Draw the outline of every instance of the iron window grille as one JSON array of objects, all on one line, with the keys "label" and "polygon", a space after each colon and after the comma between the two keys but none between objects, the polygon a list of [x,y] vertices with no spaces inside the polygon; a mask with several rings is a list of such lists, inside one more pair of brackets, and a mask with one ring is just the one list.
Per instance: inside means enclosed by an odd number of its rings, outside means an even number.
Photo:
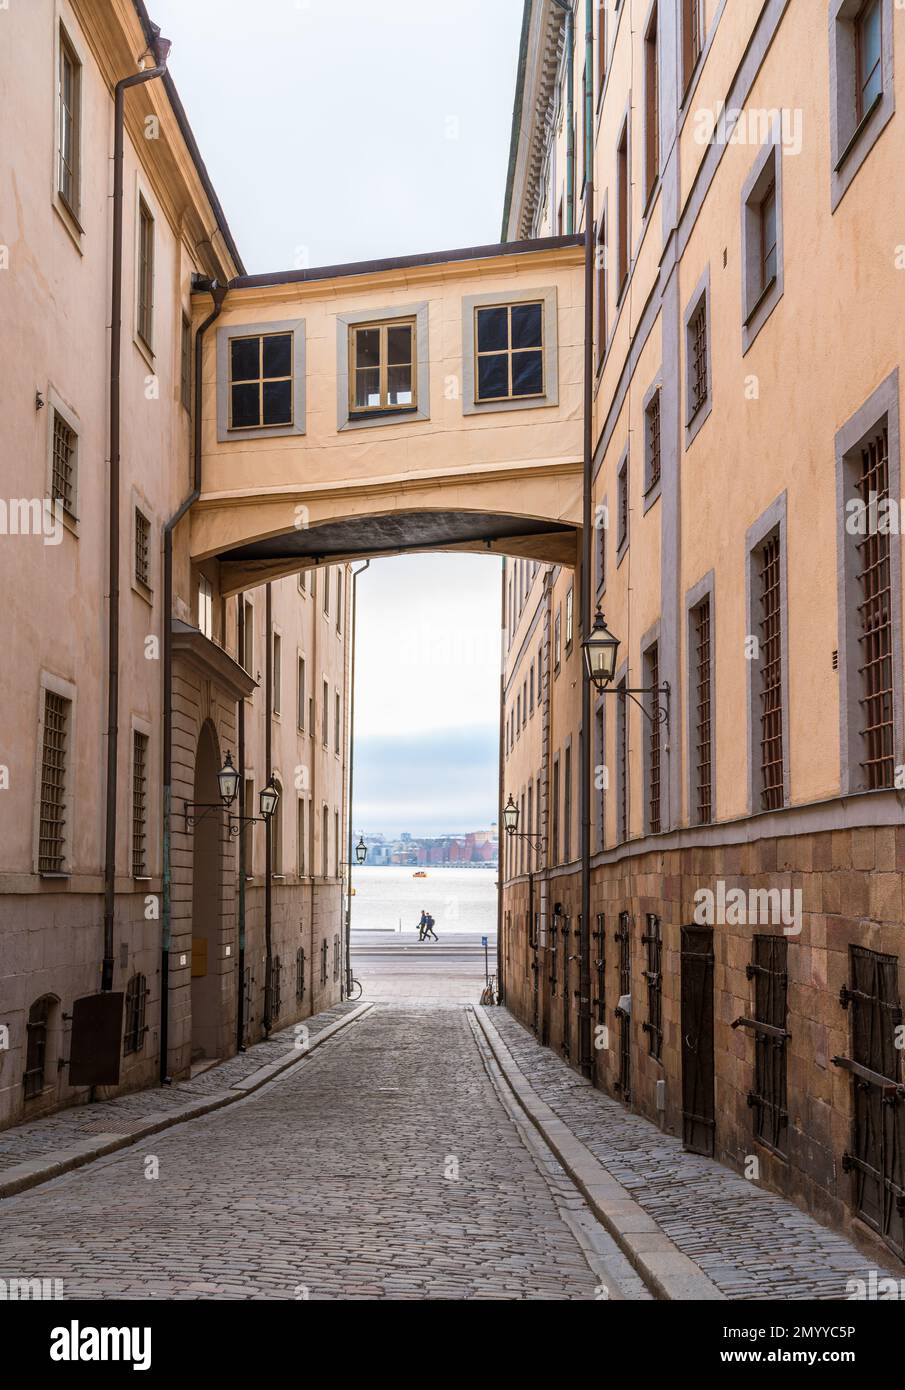
[{"label": "iron window grille", "polygon": [[618,825],[620,842],[625,842],[628,838],[628,799],[627,712],[625,700],[626,681],[622,680],[617,688],[621,695],[617,704],[618,808]]},{"label": "iron window grille", "polygon": [[154,219],[144,200],[140,198],[139,205],[138,289],[137,332],[144,343],[150,350],[153,341],[154,283]]},{"label": "iron window grille", "polygon": [[320,982],[322,987],[327,985],[328,969],[328,945],[325,937],[321,944],[320,975]]},{"label": "iron window grille", "polygon": [[135,577],[137,582],[146,589],[150,589],[150,521],[139,508],[135,508]]},{"label": "iron window grille", "polygon": [[649,831],[652,835],[661,831],[661,726],[656,714],[659,690],[659,664],[658,647],[655,643],[649,650],[647,654],[648,683],[652,689],[651,706],[651,714],[648,733],[648,809]]},{"label": "iron window grille", "polygon": [[380,323],[370,323],[350,328],[349,337],[350,359],[350,383],[349,410],[351,415],[365,415],[414,410],[417,406],[417,393],[415,347],[415,319],[395,319]]},{"label": "iron window grille", "polygon": [[41,783],[39,850],[39,873],[59,874],[64,872],[67,816],[66,789],[67,746],[69,730],[70,701],[50,690],[45,690]]},{"label": "iron window grille", "polygon": [[333,945],[333,978],[334,982],[339,981],[340,975],[340,938],[338,934],[334,934]]},{"label": "iron window grille", "polygon": [[690,418],[693,419],[705,404],[708,397],[708,352],[706,295],[704,295],[689,324],[689,331],[691,355],[691,405]]},{"label": "iron window grille", "polygon": [[50,1011],[54,1001],[52,996],[44,995],[31,1005],[26,1026],[26,1065],[23,1077],[24,1095],[26,1100],[39,1096],[44,1088],[47,1051],[47,1040]]},{"label": "iron window grille", "polygon": [[749,1026],[755,1034],[755,1081],[753,1091],[748,1094],[748,1104],[754,1111],[754,1131],[757,1139],[781,1157],[785,1157],[788,1143],[787,1076],[788,1051],[787,1047],[788,941],[784,936],[755,935],[753,942],[754,959],[747,967],[747,978],[754,981],[754,1019],[737,1021],[733,1026]]},{"label": "iron window grille", "polygon": [[660,918],[654,914],[646,914],[647,929],[641,940],[647,949],[647,967],[644,974],[648,989],[648,1020],[643,1026],[644,1032],[648,1035],[649,1055],[655,1059],[660,1061],[662,1050],[662,939]]},{"label": "iron window grille", "polygon": [[621,549],[628,541],[629,511],[628,463],[626,459],[619,471],[618,478],[618,519],[617,548]]},{"label": "iron window grille", "polygon": [[597,1020],[599,1024],[605,1024],[606,1016],[606,1000],[605,977],[606,954],[605,935],[605,915],[599,912],[596,916],[596,928],[592,933],[592,939],[596,945],[596,956],[594,962],[594,968],[596,972],[597,994],[593,1001],[597,1011]]},{"label": "iron window grille", "polygon": [[67,423],[59,412],[54,411],[52,452],[51,481],[52,501],[59,501],[67,515],[74,517],[75,509],[77,438],[75,432]]},{"label": "iron window grille", "polygon": [[[615,1012],[620,1025],[619,1077],[613,1087],[627,1104],[630,1100],[631,1088],[631,1012],[618,1007]],[[618,926],[615,936],[619,949],[619,988],[620,998],[631,997],[631,918],[627,910],[619,913]]]},{"label": "iron window grille", "polygon": [[147,766],[148,736],[138,731],[133,731],[132,806],[132,877],[143,878],[148,875],[147,852]]},{"label": "iron window grille", "polygon": [[711,647],[711,602],[707,597],[694,609],[693,618],[694,631],[695,711],[694,737],[695,743],[695,791],[697,824],[705,824],[711,821],[713,812],[712,799],[712,734],[711,679],[712,662]]},{"label": "iron window grille", "polygon": [[647,408],[646,414],[647,436],[647,493],[651,492],[659,484],[661,476],[661,393],[659,388],[654,394]]},{"label": "iron window grille", "polygon": [[293,382],[295,348],[292,332],[282,333],[231,337],[229,341],[229,429],[236,430],[292,425],[294,420]]},{"label": "iron window grille", "polygon": [[301,1004],[304,1000],[306,983],[305,976],[305,952],[303,947],[299,947],[296,953],[296,1001]]},{"label": "iron window grille", "polygon": [[543,396],[545,392],[544,341],[544,305],[542,301],[477,307],[475,311],[475,402],[513,400]]},{"label": "iron window grille", "polygon": [[281,985],[282,975],[282,965],[281,958],[279,955],[272,957],[271,966],[270,1011],[271,1022],[279,1018],[282,1005]]},{"label": "iron window grille", "polygon": [[782,632],[780,548],[780,536],[776,533],[763,544],[760,554],[759,584],[760,588],[760,658],[759,667],[760,689],[761,763],[761,806],[764,811],[782,808],[784,796],[783,745]]},{"label": "iron window grille", "polygon": [[571,931],[571,919],[563,916],[561,929],[563,958],[562,965],[562,1053],[567,1059],[571,1054],[571,967],[572,956],[569,951],[569,938]]},{"label": "iron window grille", "polygon": [[146,1004],[149,992],[146,977],[138,972],[129,979],[125,994],[125,1020],[123,1050],[125,1054],[139,1053],[143,1048],[145,1036],[149,1030],[146,1021]]},{"label": "iron window grille", "polygon": [[245,967],[243,983],[243,1044],[247,1046],[252,1040],[254,1032],[255,978],[250,967]]},{"label": "iron window grille", "polygon": [[[861,691],[860,701],[863,756],[861,766],[866,789],[892,787],[895,776],[891,592],[890,535],[871,525],[858,545],[860,601],[858,605]],[[884,427],[861,451],[860,473],[857,488],[860,499],[873,516],[875,506],[884,502],[889,497],[889,463],[888,426]]]}]

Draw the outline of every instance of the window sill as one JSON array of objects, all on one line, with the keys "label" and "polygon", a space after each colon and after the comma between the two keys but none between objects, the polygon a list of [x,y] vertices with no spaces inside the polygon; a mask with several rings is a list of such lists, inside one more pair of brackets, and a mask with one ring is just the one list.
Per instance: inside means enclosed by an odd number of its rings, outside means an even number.
[{"label": "window sill", "polygon": [[643,506],[642,515],[646,514],[655,504],[659,499],[661,495],[662,481],[662,474],[653,485],[649,486],[643,495]]},{"label": "window sill", "polygon": [[778,279],[775,274],[767,283],[760,292],[756,300],[749,311],[744,321],[744,328],[749,328],[773,289],[778,285]]},{"label": "window sill", "polygon": [[875,113],[883,103],[886,93],[880,91],[855,128],[834,166],[834,173],[839,174],[843,167],[863,137],[867,128]]},{"label": "window sill", "polygon": [[139,580],[133,579],[131,586],[132,591],[149,605],[149,607],[153,607],[153,591],[150,587],[145,585]]},{"label": "window sill", "polygon": [[85,234],[84,229],[76,216],[72,211],[63,196],[57,191],[52,199],[52,205],[55,211],[80,255],[84,255],[82,240]]}]

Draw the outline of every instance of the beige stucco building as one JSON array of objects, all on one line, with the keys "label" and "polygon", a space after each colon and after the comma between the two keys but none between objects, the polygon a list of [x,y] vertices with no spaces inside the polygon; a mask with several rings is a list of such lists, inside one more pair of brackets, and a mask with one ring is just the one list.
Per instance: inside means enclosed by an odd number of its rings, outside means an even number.
[{"label": "beige stucco building", "polygon": [[[905,867],[900,460],[903,156],[901,113],[905,14],[889,1],[612,0],[587,7],[593,33],[588,62],[585,6],[526,0],[504,236],[514,238],[585,229],[583,75],[592,73],[594,287],[592,596],[620,643],[613,686],[592,700],[591,921],[582,944],[578,772],[581,740],[580,573],[507,561],[504,786],[542,843],[511,842],[503,897],[501,965],[508,1006],[604,1088],[686,1142],[799,1201],[821,1218],[905,1257],[901,1008],[904,981],[902,871]],[[590,990],[580,988],[583,945]]]},{"label": "beige stucco building", "polygon": [[[114,89],[155,37],[143,5],[129,0],[39,0],[10,7],[0,22],[0,80],[6,119],[0,171],[0,393],[3,417],[0,582],[3,591],[0,765],[0,1125],[89,1097],[90,1086],[74,1082],[78,1061],[116,1063],[120,1078],[98,1096],[187,1075],[192,1065],[229,1055],[268,1026],[284,1026],[340,999],[345,984],[342,939],[349,604],[346,568],[338,563],[270,585],[261,585],[227,596],[216,561],[192,561],[189,518],[172,521],[192,493],[196,464],[196,342],[212,305],[195,288],[229,281],[244,270],[171,79],[160,75],[123,95],[121,335],[118,389],[111,378],[111,287],[117,252],[114,224]],[[230,812],[259,815],[259,795],[272,775],[282,794],[272,826],[272,879],[267,907],[265,827],[247,825],[243,906],[236,835],[223,808],[186,814],[185,803],[219,803],[217,775],[229,752],[244,784]],[[112,1045],[96,1016],[75,1040],[74,1003],[101,992],[120,997]],[[111,405],[119,399],[118,504],[111,504]],[[107,802],[111,724],[117,729],[115,802]],[[118,524],[118,575],[110,564],[111,519]],[[272,716],[267,716],[268,646],[272,643]],[[172,589],[167,612],[167,532],[171,533]],[[110,721],[111,666],[117,675],[117,707]],[[245,630],[239,647],[239,603],[244,603]],[[118,590],[118,615],[110,628],[113,589]]]}]

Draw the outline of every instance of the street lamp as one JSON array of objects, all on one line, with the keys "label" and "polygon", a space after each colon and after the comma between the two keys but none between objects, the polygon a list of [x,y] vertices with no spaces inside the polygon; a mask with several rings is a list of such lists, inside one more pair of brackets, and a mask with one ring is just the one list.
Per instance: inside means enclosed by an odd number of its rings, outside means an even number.
[{"label": "street lamp", "polygon": [[259,794],[260,813],[260,819],[266,822],[270,821],[276,810],[280,795],[272,776],[269,781]]},{"label": "street lamp", "polygon": [[355,851],[357,863],[360,865],[364,865],[367,857],[368,849],[364,842],[362,834]]},{"label": "street lamp", "polygon": [[504,828],[508,834],[512,835],[517,832],[519,817],[519,810],[513,799],[511,793],[502,813]]},{"label": "street lamp", "polygon": [[227,751],[225,763],[217,775],[221,798],[224,806],[228,807],[235,801],[238,791],[239,775],[232,762],[231,752]]},{"label": "street lamp", "polygon": [[619,640],[607,628],[599,606],[598,605],[591,633],[582,643],[587,676],[598,690],[602,690],[612,682],[616,668]]}]

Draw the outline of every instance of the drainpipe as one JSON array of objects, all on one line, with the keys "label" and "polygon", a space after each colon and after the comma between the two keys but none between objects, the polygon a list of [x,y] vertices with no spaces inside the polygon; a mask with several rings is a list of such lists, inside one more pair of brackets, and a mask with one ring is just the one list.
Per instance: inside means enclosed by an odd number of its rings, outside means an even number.
[{"label": "drainpipe", "polygon": [[[586,0],[585,163],[585,281],[583,506],[581,572],[581,622],[583,639],[590,632],[592,600],[593,455],[594,357],[593,349],[595,266],[594,202],[593,96],[593,0]],[[579,993],[579,1056],[582,1075],[590,1079],[593,1071],[592,1059],[590,935],[591,891],[590,879],[592,741],[591,730],[591,688],[587,673],[582,671],[582,725],[580,743],[581,777],[580,815],[581,821],[581,918],[579,940],[580,968]]]},{"label": "drainpipe", "polygon": [[[238,977],[237,1000],[237,1052],[245,1051],[244,1036],[244,980],[246,937],[246,832],[244,823],[240,822],[238,853]],[[240,804],[239,813],[242,818],[245,814],[245,763],[246,741],[245,700],[243,696],[238,703],[238,760]],[[244,666],[245,652],[245,614],[244,591],[237,596],[238,610],[238,621],[237,626],[239,663]]]},{"label": "drainpipe", "polygon": [[161,1009],[160,1034],[160,1084],[168,1084],[169,958],[171,939],[171,803],[172,781],[172,636],[171,627],[173,596],[173,531],[201,494],[202,468],[202,376],[203,339],[209,327],[219,316],[228,291],[216,281],[194,280],[192,288],[208,290],[213,297],[213,310],[196,331],[194,350],[193,451],[193,489],[163,528],[164,561],[162,620],[163,672],[163,839],[162,920],[160,987]]},{"label": "drainpipe", "polygon": [[499,1005],[504,1003],[503,961],[504,957],[503,924],[503,885],[505,881],[505,853],[506,839],[503,819],[505,764],[505,702],[506,684],[505,680],[506,650],[502,649],[503,635],[506,631],[506,563],[505,558],[502,562],[501,577],[501,660],[498,771],[498,884],[497,907],[497,996]]},{"label": "drainpipe", "polygon": [[554,4],[566,14],[565,27],[565,56],[567,79],[567,109],[566,113],[567,127],[567,233],[571,236],[574,232],[575,216],[575,150],[574,127],[574,13],[571,0],[553,0]]},{"label": "drainpipe", "polygon": [[350,633],[349,740],[348,814],[347,893],[345,929],[346,973],[346,994],[350,995],[352,978],[351,957],[351,913],[353,842],[354,835],[352,814],[353,806],[354,746],[355,664],[356,619],[357,607],[357,577],[370,566],[370,560],[366,560],[357,570],[352,570]]},{"label": "drainpipe", "polygon": [[120,390],[122,294],[124,123],[125,94],[127,89],[157,79],[165,73],[170,42],[160,36],[160,30],[153,25],[154,32],[148,51],[153,55],[155,66],[122,79],[116,84],[114,96],[114,154],[111,322],[109,396],[110,471],[109,476],[109,557],[107,762],[106,781],[103,952],[101,991],[108,992],[113,989],[114,958],[115,875],[116,869],[119,694],[120,500]]},{"label": "drainpipe", "polygon": [[[269,1035],[272,1024],[272,881],[273,816],[265,825],[265,977],[263,1031],[265,1038]],[[272,779],[273,659],[272,603],[272,586],[269,582],[266,586],[265,616],[266,644],[265,675],[265,705],[266,713],[265,736],[265,767],[268,785]],[[282,802],[277,809],[277,814],[283,814]]]}]

